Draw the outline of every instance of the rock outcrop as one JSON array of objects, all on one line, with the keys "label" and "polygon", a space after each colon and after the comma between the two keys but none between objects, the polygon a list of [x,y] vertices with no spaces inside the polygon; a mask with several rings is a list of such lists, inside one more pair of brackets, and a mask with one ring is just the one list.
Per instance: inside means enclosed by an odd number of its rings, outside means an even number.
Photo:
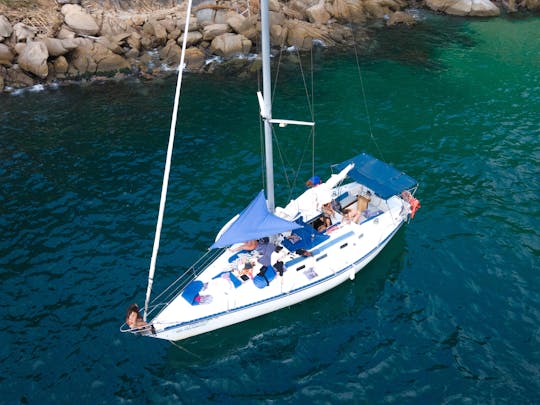
[{"label": "rock outcrop", "polygon": [[[258,14],[259,0],[241,0],[233,2],[229,0],[196,0],[188,26],[185,30],[185,3],[169,8],[148,9],[148,3],[137,0],[94,2],[79,0],[40,0],[39,4],[49,4],[45,9],[33,8],[17,10],[10,9],[0,1],[0,91],[58,80],[83,80],[95,75],[110,77],[128,72],[148,79],[171,71],[180,62],[180,49],[186,37],[185,67],[192,71],[213,71],[212,63],[207,63],[214,55],[227,59],[256,52],[254,44],[258,41],[260,26]],[[274,47],[291,46],[301,50],[308,50],[317,42],[329,46],[347,46],[360,39],[353,37],[349,23],[361,24],[371,19],[385,19],[388,26],[399,24],[411,25],[415,23],[413,16],[405,11],[409,0],[270,0],[270,40]],[[487,17],[500,15],[500,9],[489,0],[426,0],[425,5],[430,9],[454,15]],[[502,0],[502,7],[509,11],[525,8],[531,10],[540,10],[540,0]],[[257,63],[242,57],[242,63]]]},{"label": "rock outcrop", "polygon": [[14,58],[14,55],[11,50],[7,45],[0,43],[0,65],[9,66],[11,66]]},{"label": "rock outcrop", "polygon": [[49,55],[53,57],[63,55],[78,47],[77,42],[73,39],[44,38],[44,42],[47,48]]},{"label": "rock outcrop", "polygon": [[441,11],[451,15],[466,16],[491,17],[500,15],[500,9],[489,0],[426,0],[426,5],[430,8],[436,11]]},{"label": "rock outcrop", "polygon": [[47,60],[49,56],[48,49],[44,42],[40,41],[29,41],[21,52],[18,57],[18,65],[25,71],[31,73],[44,80],[48,75],[48,69]]},{"label": "rock outcrop", "polygon": [[393,13],[387,21],[386,24],[387,26],[391,26],[395,25],[402,24],[409,26],[414,25],[416,22],[414,18],[411,14],[404,12],[400,11],[396,11],[398,12]]},{"label": "rock outcrop", "polygon": [[81,35],[96,35],[99,31],[99,27],[96,22],[94,18],[81,7],[81,6],[73,4],[66,4],[62,7],[61,11],[64,16],[64,21],[67,27],[75,33]]},{"label": "rock outcrop", "polygon": [[213,54],[227,58],[237,55],[247,54],[250,50],[252,45],[252,42],[241,34],[228,33],[224,33],[215,37],[214,37],[211,43],[210,50]]},{"label": "rock outcrop", "polygon": [[320,0],[318,3],[306,9],[306,15],[311,23],[320,24],[327,24],[331,17],[330,13],[326,9],[324,0]]},{"label": "rock outcrop", "polygon": [[9,38],[11,35],[13,31],[13,27],[11,25],[9,21],[4,15],[0,15],[0,42],[2,42],[5,38]]},{"label": "rock outcrop", "polygon": [[20,23],[16,23],[13,27],[13,35],[15,42],[26,42],[31,40],[35,37],[36,33],[36,29],[27,25],[23,23],[19,22]]}]

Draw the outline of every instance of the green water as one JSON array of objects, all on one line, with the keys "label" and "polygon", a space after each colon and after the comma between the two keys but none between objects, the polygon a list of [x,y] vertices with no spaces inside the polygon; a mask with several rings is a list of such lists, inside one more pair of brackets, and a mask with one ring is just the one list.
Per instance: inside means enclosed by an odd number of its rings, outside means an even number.
[{"label": "green water", "polygon": [[[540,396],[540,273],[540,208],[540,19],[529,16],[475,21],[420,13],[423,19],[414,28],[370,29],[370,48],[358,50],[362,87],[354,54],[319,49],[314,54],[313,102],[316,124],[316,174],[326,177],[329,166],[364,151],[390,162],[418,180],[422,207],[412,222],[401,230],[380,255],[351,282],[304,303],[267,316],[183,342],[182,347],[121,334],[118,330],[128,303],[144,301],[175,82],[174,77],[150,83],[127,82],[62,88],[0,96],[0,213],[0,271],[3,327],[0,333],[0,403],[329,403],[537,403]],[[219,228],[262,188],[256,78],[186,75],[166,214],[155,285],[158,292],[206,250]],[[298,191],[311,172],[308,155],[295,182],[294,175],[308,135],[304,128],[277,130],[285,169],[276,153],[276,179]],[[310,120],[303,85],[288,64],[280,72],[274,106],[274,117]],[[287,201],[288,186],[277,189],[278,205]]]}]

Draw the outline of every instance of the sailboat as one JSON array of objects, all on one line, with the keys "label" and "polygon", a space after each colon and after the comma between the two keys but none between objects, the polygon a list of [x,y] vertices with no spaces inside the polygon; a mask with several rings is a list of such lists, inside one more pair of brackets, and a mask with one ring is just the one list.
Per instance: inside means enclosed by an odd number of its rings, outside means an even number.
[{"label": "sailboat", "polygon": [[[418,187],[417,180],[365,152],[332,166],[334,173],[324,183],[314,175],[308,189],[283,207],[275,207],[272,144],[272,125],[301,125],[314,126],[313,122],[272,118],[270,82],[270,46],[268,0],[261,0],[261,26],[263,81],[263,93],[257,92],[265,133],[264,142],[266,169],[266,190],[261,190],[248,206],[226,223],[217,235],[208,252],[156,298],[150,302],[168,182],[183,66],[183,53],[181,58],[157,225],[143,315],[137,306],[132,307],[120,331],[172,341],[178,341],[251,319],[301,302],[323,293],[349,280],[353,280],[356,274],[378,255],[402,226],[413,218],[420,204],[414,195]],[[189,23],[191,4],[187,9],[186,28]]]}]

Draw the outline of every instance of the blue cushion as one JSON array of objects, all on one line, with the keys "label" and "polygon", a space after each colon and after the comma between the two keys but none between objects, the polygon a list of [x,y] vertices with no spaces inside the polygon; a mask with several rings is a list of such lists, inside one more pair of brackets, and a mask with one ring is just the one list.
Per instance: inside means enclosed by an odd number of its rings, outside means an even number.
[{"label": "blue cushion", "polygon": [[288,250],[293,252],[299,249],[303,249],[308,250],[321,243],[330,237],[323,233],[316,231],[312,226],[301,221],[297,219],[297,223],[304,227],[293,230],[291,234],[291,240],[285,238],[282,243]]},{"label": "blue cushion", "polygon": [[187,285],[182,293],[182,297],[188,302],[192,305],[197,305],[200,303],[194,299],[198,296],[204,285],[205,284],[201,281],[196,280],[191,282]]},{"label": "blue cushion", "polygon": [[276,272],[274,268],[270,266],[271,267],[267,267],[266,271],[264,275],[264,276],[257,274],[253,279],[253,283],[254,283],[256,287],[261,288],[261,289],[267,287],[270,282],[275,278],[276,274]]}]

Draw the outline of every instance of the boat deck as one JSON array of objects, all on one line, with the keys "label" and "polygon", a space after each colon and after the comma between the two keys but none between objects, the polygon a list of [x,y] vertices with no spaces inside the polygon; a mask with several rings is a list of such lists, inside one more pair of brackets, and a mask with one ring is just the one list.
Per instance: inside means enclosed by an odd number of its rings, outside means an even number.
[{"label": "boat deck", "polygon": [[[345,221],[335,223],[323,233],[314,232],[313,242],[306,245],[309,256],[304,256],[296,250],[297,246],[287,243],[287,237],[294,236],[294,231],[289,235],[282,235],[282,239],[274,242],[284,247],[282,260],[285,266],[284,276],[280,276],[271,269],[266,280],[255,280],[261,269],[262,256],[255,250],[250,252],[234,252],[235,246],[225,251],[192,282],[193,291],[177,296],[152,322],[157,331],[175,328],[188,327],[223,315],[254,308],[270,302],[277,309],[284,307],[291,299],[287,298],[297,293],[306,294],[308,298],[322,292],[306,293],[307,290],[326,290],[332,287],[323,287],[324,284],[338,284],[348,277],[353,278],[355,272],[368,263],[378,246],[382,246],[403,221],[398,213],[402,201],[396,197],[396,201],[379,201],[373,198],[362,214],[360,223]],[[341,200],[342,206],[357,209],[361,208],[357,194],[351,193]],[[329,281],[339,276],[341,281],[337,282]]]}]

